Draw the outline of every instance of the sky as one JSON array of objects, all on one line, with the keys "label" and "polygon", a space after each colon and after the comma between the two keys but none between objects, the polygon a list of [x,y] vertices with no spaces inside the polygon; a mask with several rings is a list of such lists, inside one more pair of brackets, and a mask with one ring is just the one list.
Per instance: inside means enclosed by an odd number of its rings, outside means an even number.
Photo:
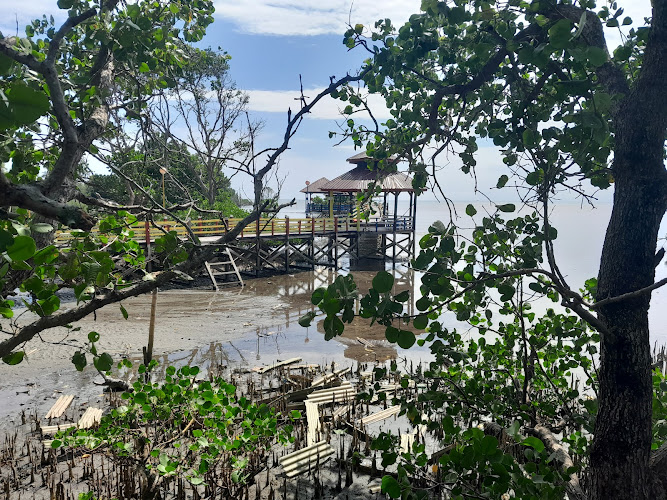
[{"label": "sky", "polygon": [[[253,118],[265,123],[258,141],[260,147],[280,145],[286,124],[288,108],[298,109],[300,75],[306,96],[314,97],[334,76],[338,78],[357,71],[366,55],[362,50],[349,51],[341,42],[348,24],[373,25],[377,19],[390,18],[397,27],[419,10],[419,0],[273,0],[221,0],[216,2],[215,22],[210,26],[203,45],[223,49],[231,55],[231,77],[250,97],[249,108]],[[331,98],[317,106],[304,122],[280,162],[279,175],[283,180],[281,198],[303,197],[299,192],[308,180],[312,182],[323,176],[331,179],[349,170],[352,166],[344,160],[357,152],[350,143],[335,146],[337,140],[329,138],[329,131],[338,131],[340,105]],[[57,23],[65,18],[65,12],[58,9],[55,0],[31,0],[26,2],[0,1],[0,31],[6,36],[21,33],[29,20],[45,14],[54,16]],[[482,143],[478,155],[477,187],[491,194],[494,200],[503,202],[514,196],[510,189],[492,190],[499,176],[505,172],[498,149],[487,143]],[[456,201],[474,200],[474,180],[459,171],[456,157],[442,172],[440,182],[447,196]],[[622,1],[618,3],[638,26],[650,12],[650,0]],[[249,180],[236,177],[232,186],[249,196],[252,189]],[[381,102],[373,101],[373,107],[380,119],[387,119],[387,113]],[[618,43],[619,37],[615,31],[607,30],[611,45]],[[610,191],[600,195],[600,201],[610,201]]]}]

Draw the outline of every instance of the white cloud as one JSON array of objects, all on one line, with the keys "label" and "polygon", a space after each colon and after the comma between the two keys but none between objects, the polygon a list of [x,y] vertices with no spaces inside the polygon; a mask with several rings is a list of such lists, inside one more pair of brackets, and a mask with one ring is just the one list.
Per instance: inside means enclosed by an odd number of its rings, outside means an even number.
[{"label": "white cloud", "polygon": [[0,31],[5,36],[12,36],[17,35],[17,30],[19,36],[25,36],[25,26],[35,19],[41,19],[43,15],[49,16],[53,15],[57,25],[65,20],[67,16],[67,11],[59,9],[55,0],[32,0],[25,2],[0,1]]},{"label": "white cloud", "polygon": [[399,26],[408,19],[410,15],[418,12],[421,2],[417,0],[386,0],[382,2],[369,0],[238,0],[233,2],[223,0],[215,2],[216,15],[232,21],[238,25],[242,31],[255,34],[296,35],[343,34],[348,24],[363,24],[371,27],[379,19],[390,18],[394,24]]},{"label": "white cloud", "polygon": [[[249,105],[250,110],[258,112],[271,112],[286,113],[289,107],[295,114],[300,108],[300,90],[286,91],[258,90],[248,90],[247,92],[250,98]],[[341,112],[345,106],[344,102],[326,96],[314,106],[308,117],[316,119],[329,119],[338,120],[342,119]],[[385,105],[382,96],[372,94],[369,98],[369,106],[373,112],[375,117],[379,121],[384,121],[391,117]],[[324,88],[314,88],[309,90],[304,90],[304,95],[308,97],[308,103]],[[355,118],[368,118],[368,114],[364,112],[355,115]]]}]

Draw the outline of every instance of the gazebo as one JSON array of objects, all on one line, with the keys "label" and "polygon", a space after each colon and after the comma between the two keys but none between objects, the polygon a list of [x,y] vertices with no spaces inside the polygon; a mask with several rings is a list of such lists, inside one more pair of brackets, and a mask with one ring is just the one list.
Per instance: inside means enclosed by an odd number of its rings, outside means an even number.
[{"label": "gazebo", "polygon": [[[360,153],[346,159],[356,167],[328,182],[319,185],[318,190],[328,193],[330,204],[329,217],[333,217],[333,202],[335,194],[344,194],[349,196],[351,205],[357,203],[355,212],[359,213],[360,208],[355,195],[367,191],[373,181],[379,186],[383,196],[383,201],[379,216],[385,222],[391,221],[395,223],[399,223],[398,204],[398,196],[404,192],[409,194],[409,210],[399,219],[413,227],[416,216],[416,198],[412,184],[412,179],[407,175],[398,171],[390,172],[377,170],[377,160],[370,157],[365,153]],[[389,211],[387,200],[389,194],[394,194],[393,212]],[[395,165],[396,159],[390,159],[390,165]]]},{"label": "gazebo", "polygon": [[[396,158],[389,158],[390,170],[379,170],[377,166],[378,160],[370,157],[364,152],[351,157],[346,160],[356,167],[328,182],[318,185],[318,190],[328,194],[329,202],[328,217],[332,218],[342,212],[334,209],[344,205],[348,206],[347,214],[357,218],[357,231],[367,236],[359,235],[357,246],[357,255],[359,255],[359,246],[368,248],[361,253],[384,256],[391,246],[394,262],[398,251],[405,251],[409,256],[414,253],[415,239],[414,235],[416,216],[416,197],[411,177],[390,167],[398,163]],[[360,222],[362,209],[356,195],[367,191],[372,183],[378,186],[383,198],[382,205],[368,221]],[[408,209],[399,215],[398,198],[401,193],[407,193],[409,197]],[[393,194],[393,211],[388,203],[388,196]],[[376,243],[370,241],[371,233],[380,238]],[[347,204],[342,203],[343,196],[349,200]]]},{"label": "gazebo", "polygon": [[325,177],[321,177],[321,178],[313,182],[306,181],[306,187],[300,190],[300,192],[306,194],[305,201],[305,212],[308,213],[322,210],[312,210],[312,208],[322,208],[320,207],[312,207],[312,198],[313,194],[325,194],[326,192],[321,189],[321,186],[329,182],[329,180]]}]

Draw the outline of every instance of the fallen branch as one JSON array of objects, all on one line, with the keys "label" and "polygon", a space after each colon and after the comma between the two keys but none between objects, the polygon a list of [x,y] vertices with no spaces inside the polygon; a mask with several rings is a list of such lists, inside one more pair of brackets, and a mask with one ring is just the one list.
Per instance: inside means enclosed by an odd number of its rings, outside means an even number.
[{"label": "fallen branch", "polygon": [[570,468],[574,467],[574,463],[565,448],[550,430],[540,424],[532,428],[526,428],[526,432],[541,440],[561,470],[569,479],[566,485],[566,490],[570,500],[585,500],[586,496],[581,487],[577,473],[567,473]]}]

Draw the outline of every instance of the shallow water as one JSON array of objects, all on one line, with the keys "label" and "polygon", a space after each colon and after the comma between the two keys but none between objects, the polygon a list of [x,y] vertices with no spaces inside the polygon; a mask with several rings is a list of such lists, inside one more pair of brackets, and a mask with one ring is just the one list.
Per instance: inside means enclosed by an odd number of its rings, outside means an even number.
[{"label": "shallow water", "polygon": [[[198,349],[196,353],[192,350],[180,351],[178,357],[182,360],[193,354],[193,361],[200,359],[205,362],[211,359],[238,361],[249,366],[259,366],[272,363],[277,359],[301,357],[305,362],[326,365],[333,362],[343,366],[358,362],[382,362],[390,359],[405,358],[413,362],[431,359],[430,351],[425,347],[414,346],[407,351],[385,340],[384,327],[376,324],[371,326],[369,320],[356,318],[352,324],[346,325],[344,335],[330,341],[324,340],[323,315],[319,314],[307,329],[299,325],[298,319],[311,310],[316,310],[309,299],[316,288],[330,284],[337,274],[328,269],[323,269],[267,279],[250,280],[246,289],[237,291],[240,295],[252,294],[260,305],[265,297],[277,298],[281,304],[275,307],[270,321],[255,325],[246,333],[236,340],[221,342],[211,339],[211,343]],[[409,289],[414,297],[415,273],[402,266],[395,270],[395,293]],[[370,282],[377,272],[369,271],[353,272],[359,290],[364,294],[370,287]],[[215,316],[216,295],[212,292],[210,300],[211,307],[205,314]],[[357,338],[365,339],[372,347],[362,344]],[[177,361],[177,352],[168,357],[172,361]],[[413,313],[413,303],[407,305],[408,312]],[[225,290],[223,294],[236,293],[232,290]]]}]

